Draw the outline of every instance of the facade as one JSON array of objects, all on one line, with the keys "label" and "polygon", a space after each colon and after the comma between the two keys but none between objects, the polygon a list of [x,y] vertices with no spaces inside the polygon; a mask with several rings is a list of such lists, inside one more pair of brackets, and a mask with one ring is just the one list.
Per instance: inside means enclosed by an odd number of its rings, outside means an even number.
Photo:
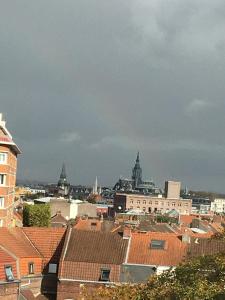
[{"label": "facade", "polygon": [[15,189],[17,166],[17,155],[21,153],[18,147],[13,141],[12,137],[6,127],[6,122],[2,118],[2,114],[0,114],[0,227],[13,227],[15,222],[14,217],[14,209],[16,205],[15,201]]},{"label": "facade", "polygon": [[182,215],[187,215],[191,214],[192,206],[192,200],[190,199],[175,198],[174,196],[179,194],[175,191],[171,192],[168,189],[169,193],[165,196],[173,194],[173,198],[163,197],[162,196],[154,197],[149,195],[118,193],[115,194],[114,203],[114,208],[116,213],[123,213],[128,211],[132,211],[148,213],[158,213],[163,214],[168,213],[172,210],[176,211]]},{"label": "facade", "polygon": [[96,205],[86,202],[84,202],[80,200],[74,200],[68,201],[67,199],[61,198],[51,198],[49,204],[50,204],[51,216],[55,215],[59,212],[61,212],[61,215],[67,220],[71,219],[75,219],[77,216],[81,216],[86,215],[90,217],[97,217],[97,210]]},{"label": "facade", "polygon": [[211,211],[215,213],[225,213],[225,199],[219,198],[216,199],[215,198],[213,202],[211,202]]},{"label": "facade", "polygon": [[109,285],[120,282],[121,270],[122,264],[125,260],[127,250],[128,240],[123,238],[115,233],[108,233],[97,231],[86,231],[69,228],[66,237],[60,262],[57,292],[57,300],[72,299],[77,299],[84,285],[89,291],[100,287],[104,285]]}]

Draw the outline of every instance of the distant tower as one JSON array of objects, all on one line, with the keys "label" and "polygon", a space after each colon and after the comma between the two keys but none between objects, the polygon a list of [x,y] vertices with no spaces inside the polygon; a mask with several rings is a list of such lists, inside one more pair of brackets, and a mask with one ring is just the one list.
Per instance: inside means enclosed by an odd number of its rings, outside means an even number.
[{"label": "distant tower", "polygon": [[63,163],[62,170],[60,176],[60,178],[58,182],[58,187],[60,191],[60,193],[61,193],[66,196],[67,195],[69,194],[69,188],[70,184],[67,182],[67,178],[66,173],[65,163]]},{"label": "distant tower", "polygon": [[97,195],[98,193],[98,182],[97,177],[96,175],[95,183],[93,187],[92,192],[93,195]]},{"label": "distant tower", "polygon": [[140,166],[139,153],[138,151],[137,155],[136,162],[134,167],[132,171],[133,188],[137,188],[139,184],[143,183],[142,182],[142,170]]}]

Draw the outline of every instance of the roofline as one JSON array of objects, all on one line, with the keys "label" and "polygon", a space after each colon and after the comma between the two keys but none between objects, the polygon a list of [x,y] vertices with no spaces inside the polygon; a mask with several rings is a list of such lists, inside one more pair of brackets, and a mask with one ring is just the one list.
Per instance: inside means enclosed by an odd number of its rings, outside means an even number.
[{"label": "roofline", "polygon": [[13,253],[4,247],[5,246],[0,245],[0,248],[4,249],[2,250],[4,251],[13,258],[15,259],[17,268],[17,277],[20,278],[21,273],[20,275],[19,257],[18,257]]},{"label": "roofline", "polygon": [[66,232],[66,234],[63,247],[61,254],[61,256],[59,261],[58,276],[58,280],[60,277],[62,272],[63,262],[65,258],[66,253],[68,248],[69,243],[72,230],[72,227],[68,226]]},{"label": "roofline", "polygon": [[5,145],[7,145],[12,146],[12,147],[17,154],[21,154],[22,153],[18,146],[12,141],[13,142],[6,142],[0,141],[0,144]]},{"label": "roofline", "polygon": [[112,285],[116,283],[117,282],[107,281],[98,281],[92,280],[94,281],[90,280],[74,279],[64,278],[60,278],[57,280],[62,281],[69,281],[76,282],[91,283],[106,284],[108,284],[106,285],[112,284]]}]

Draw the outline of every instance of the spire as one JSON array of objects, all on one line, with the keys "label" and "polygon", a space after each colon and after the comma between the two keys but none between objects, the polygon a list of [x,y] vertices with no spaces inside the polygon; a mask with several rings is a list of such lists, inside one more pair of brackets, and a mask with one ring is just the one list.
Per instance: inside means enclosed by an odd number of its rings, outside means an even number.
[{"label": "spire", "polygon": [[65,163],[63,163],[62,168],[61,174],[60,175],[60,179],[66,179],[67,175],[66,177],[66,172]]},{"label": "spire", "polygon": [[98,182],[97,177],[96,175],[95,183],[93,187],[93,194],[97,195],[98,193]]},{"label": "spire", "polygon": [[134,189],[138,187],[138,185],[142,183],[142,168],[141,170],[140,164],[139,151],[137,154],[135,165],[132,171],[133,189],[134,187]]},{"label": "spire", "polygon": [[140,162],[139,157],[139,152],[138,150],[136,161],[136,163],[139,163]]}]

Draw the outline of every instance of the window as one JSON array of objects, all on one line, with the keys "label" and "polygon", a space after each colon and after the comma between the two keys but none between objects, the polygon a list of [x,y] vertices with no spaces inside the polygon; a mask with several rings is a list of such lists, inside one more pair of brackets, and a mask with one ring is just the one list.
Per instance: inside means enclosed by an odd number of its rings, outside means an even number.
[{"label": "window", "polygon": [[133,200],[130,200],[130,204],[133,204]]},{"label": "window", "polygon": [[150,244],[150,248],[153,249],[164,249],[165,243],[165,241],[163,240],[152,240]]},{"label": "window", "polygon": [[0,227],[3,227],[3,221],[4,220],[0,219]]},{"label": "window", "polygon": [[146,211],[146,207],[143,207],[143,211],[145,212]]},{"label": "window", "polygon": [[108,268],[101,268],[100,281],[109,281],[110,269]]},{"label": "window", "polygon": [[30,274],[34,274],[34,263],[32,262],[28,264],[29,275]]},{"label": "window", "polygon": [[143,200],[143,204],[146,204],[146,200]]},{"label": "window", "polygon": [[7,162],[7,153],[5,152],[0,152],[0,164],[6,164]]},{"label": "window", "polygon": [[3,208],[4,208],[4,197],[0,197],[0,209]]},{"label": "window", "polygon": [[6,280],[9,281],[14,281],[14,277],[12,271],[12,266],[5,266],[5,270]]},{"label": "window", "polygon": [[4,174],[0,174],[0,185],[2,185],[2,186],[6,184],[6,175]]},{"label": "window", "polygon": [[57,272],[57,264],[51,263],[49,263],[49,266],[48,273],[51,273],[56,274]]},{"label": "window", "polygon": [[140,204],[140,200],[137,200],[137,204]]}]

